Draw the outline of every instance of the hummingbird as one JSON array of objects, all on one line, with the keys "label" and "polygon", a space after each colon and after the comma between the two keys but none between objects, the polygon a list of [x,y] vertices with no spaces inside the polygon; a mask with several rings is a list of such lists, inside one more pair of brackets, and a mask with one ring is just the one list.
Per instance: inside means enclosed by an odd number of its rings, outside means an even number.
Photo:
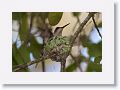
[{"label": "hummingbird", "polygon": [[70,24],[70,23],[67,24],[61,27],[56,27],[56,29],[54,30],[54,34],[53,32],[54,37],[58,36],[62,36],[62,32],[64,28]]},{"label": "hummingbird", "polygon": [[[47,56],[48,54],[51,59],[52,60],[57,62],[61,62],[61,72],[65,71],[65,64],[66,60],[65,60],[67,56],[68,56],[67,53],[69,52],[70,48],[69,49],[70,45],[69,47],[69,41],[67,37],[62,37],[62,32],[64,28],[70,24],[70,23],[67,24],[61,27],[56,27],[55,31],[54,29],[53,37],[49,39],[45,46],[44,50],[45,50]],[[64,57],[65,59],[63,59]]]}]

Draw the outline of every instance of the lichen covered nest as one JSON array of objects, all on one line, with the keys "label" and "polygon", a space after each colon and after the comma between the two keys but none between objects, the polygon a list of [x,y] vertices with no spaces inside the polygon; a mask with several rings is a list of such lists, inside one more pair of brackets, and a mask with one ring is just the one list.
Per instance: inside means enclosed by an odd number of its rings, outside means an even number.
[{"label": "lichen covered nest", "polygon": [[67,57],[70,50],[70,41],[68,37],[64,36],[56,36],[58,37],[54,37],[49,40],[48,41],[45,46],[44,49],[45,47],[45,51],[47,55],[49,55],[50,58],[54,61],[61,62],[61,60]]}]

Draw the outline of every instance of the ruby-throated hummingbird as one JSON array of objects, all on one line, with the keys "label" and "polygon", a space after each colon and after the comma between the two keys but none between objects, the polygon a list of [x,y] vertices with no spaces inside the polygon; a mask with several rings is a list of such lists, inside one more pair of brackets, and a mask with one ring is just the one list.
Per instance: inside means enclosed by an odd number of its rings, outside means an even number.
[{"label": "ruby-throated hummingbird", "polygon": [[57,27],[54,31],[54,37],[58,36],[62,36],[62,32],[64,28],[70,24],[70,23],[67,24],[61,27]]}]

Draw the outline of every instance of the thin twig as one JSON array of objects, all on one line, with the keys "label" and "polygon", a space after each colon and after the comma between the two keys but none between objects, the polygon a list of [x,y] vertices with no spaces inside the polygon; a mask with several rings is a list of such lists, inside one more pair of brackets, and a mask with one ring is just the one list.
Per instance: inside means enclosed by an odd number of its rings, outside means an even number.
[{"label": "thin twig", "polygon": [[[42,65],[42,71],[45,72],[46,68],[45,62],[44,59],[41,63]],[[42,52],[43,60],[45,56],[44,50],[43,48],[43,54]],[[38,62],[36,65],[37,67]],[[44,42],[43,45],[44,47]]]},{"label": "thin twig", "polygon": [[[78,36],[81,31],[82,33],[83,28],[90,19],[92,17],[94,17],[92,16],[96,13],[89,13],[88,15],[83,22],[82,22],[77,30],[74,35],[72,39],[70,45],[72,50],[72,48],[73,44]],[[71,51],[71,50],[70,49],[70,51]]]},{"label": "thin twig", "polygon": [[99,30],[94,18],[94,16],[92,16],[92,19],[95,27],[98,33],[102,40],[102,34],[101,36],[100,30]]},{"label": "thin twig", "polygon": [[42,62],[43,61],[47,59],[48,59],[47,55],[46,58],[45,56],[43,60],[43,57],[42,57],[38,59],[24,64],[18,65],[12,68],[16,68],[13,70],[15,72],[25,68],[36,63]]},{"label": "thin twig", "polygon": [[[82,73],[82,68],[80,67],[79,60],[76,59],[70,52],[70,55],[74,61],[76,65]],[[77,18],[77,24],[79,24],[79,27],[81,24],[80,20],[78,16],[75,17]],[[78,45],[80,45],[80,42],[78,41]],[[80,40],[78,39],[78,40]],[[76,26],[76,25],[75,25]]]},{"label": "thin twig", "polygon": [[[70,56],[73,45],[75,41],[78,36],[84,29],[83,30],[84,27],[90,19],[92,17],[94,17],[92,16],[96,13],[89,13],[88,15],[82,23],[79,23],[80,25],[76,32],[75,33],[71,41],[70,46],[70,50],[69,54]],[[80,67],[79,69],[82,71],[82,69]]]},{"label": "thin twig", "polygon": [[[73,44],[80,33],[83,29],[83,28],[90,19],[95,13],[89,13],[85,20],[81,23],[80,22],[78,17],[77,19],[80,25],[76,32],[75,33],[71,41],[70,46],[70,53],[69,51],[68,56],[71,52],[71,51]],[[61,72],[63,72],[65,67],[62,67],[66,65],[64,64],[67,63],[62,61],[61,64]],[[65,61],[66,61],[66,60],[65,59]]]},{"label": "thin twig", "polygon": [[65,68],[66,60],[64,58],[61,62],[61,72],[65,72]]}]

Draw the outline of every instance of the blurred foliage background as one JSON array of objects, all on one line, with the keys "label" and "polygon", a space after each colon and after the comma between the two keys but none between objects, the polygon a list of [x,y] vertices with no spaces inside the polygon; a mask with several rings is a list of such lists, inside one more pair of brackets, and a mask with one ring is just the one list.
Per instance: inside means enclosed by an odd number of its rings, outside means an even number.
[{"label": "blurred foliage background", "polygon": [[[70,23],[67,27],[63,29],[62,34],[62,36],[72,37],[78,28],[85,19],[89,13],[85,12],[13,12],[12,15],[12,70],[15,71],[15,69],[21,65],[24,65],[31,62],[36,60],[43,56],[43,52],[45,43],[53,36],[54,31],[57,27],[61,27],[69,23]],[[90,19],[84,27],[82,31],[78,36],[75,41],[72,48],[71,53],[66,59],[66,63],[65,70],[67,72],[101,72],[102,70],[102,40],[97,31],[95,27],[92,19]],[[38,63],[32,64],[25,68],[23,68],[17,71],[18,72],[60,72],[60,62],[53,61],[49,58],[46,60]],[[97,26],[101,34],[102,30],[102,14],[98,12],[94,16]]]}]

